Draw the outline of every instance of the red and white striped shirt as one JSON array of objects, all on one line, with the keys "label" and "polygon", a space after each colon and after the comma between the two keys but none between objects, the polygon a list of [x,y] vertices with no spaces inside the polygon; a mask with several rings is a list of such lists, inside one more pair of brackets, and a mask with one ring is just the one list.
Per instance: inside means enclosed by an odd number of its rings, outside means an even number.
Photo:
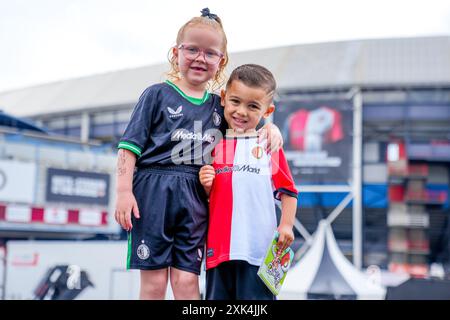
[{"label": "red and white striped shirt", "polygon": [[215,147],[213,166],[216,172],[215,178],[210,195],[210,211],[207,241],[207,248],[206,269],[213,268],[223,262],[231,260],[244,260],[253,265],[260,266],[268,246],[277,227],[275,203],[275,198],[280,200],[280,193],[285,193],[297,198],[297,191],[282,149],[269,155],[264,150],[264,146],[257,143],[257,137],[227,136]]}]

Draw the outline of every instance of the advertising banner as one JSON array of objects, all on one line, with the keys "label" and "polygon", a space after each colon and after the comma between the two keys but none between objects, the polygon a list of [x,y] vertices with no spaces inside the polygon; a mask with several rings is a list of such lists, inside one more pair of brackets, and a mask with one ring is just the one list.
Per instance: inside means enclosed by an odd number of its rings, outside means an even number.
[{"label": "advertising banner", "polygon": [[283,133],[285,154],[290,166],[291,172],[297,184],[347,184],[351,176],[352,148],[352,133],[353,117],[352,102],[348,100],[304,100],[292,96],[286,95],[277,102],[273,120]]},{"label": "advertising banner", "polygon": [[108,174],[67,170],[52,168],[48,168],[47,173],[47,181],[46,200],[55,202],[79,203],[101,205],[108,205],[109,199],[109,193],[110,177]]},{"label": "advertising banner", "polygon": [[31,204],[34,200],[34,196],[36,176],[36,165],[33,163],[29,163],[7,160],[0,160],[0,201],[5,202],[14,202]]}]

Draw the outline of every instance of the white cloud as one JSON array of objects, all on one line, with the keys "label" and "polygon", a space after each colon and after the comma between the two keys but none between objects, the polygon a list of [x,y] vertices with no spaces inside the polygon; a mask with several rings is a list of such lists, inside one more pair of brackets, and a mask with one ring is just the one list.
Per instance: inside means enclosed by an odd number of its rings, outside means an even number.
[{"label": "white cloud", "polygon": [[223,1],[185,0],[160,1],[138,0],[123,1],[115,0],[68,0],[64,1],[52,0],[0,0],[0,91],[29,85],[166,61],[166,56],[180,26],[193,16],[199,15],[202,8],[208,6],[223,19],[229,43],[229,51],[239,51],[267,47],[301,43],[332,41],[351,39],[376,38],[441,34],[450,34],[450,2],[445,0],[395,0],[361,1],[351,0],[331,1],[321,0],[309,1],[269,0],[239,1],[235,0]]}]

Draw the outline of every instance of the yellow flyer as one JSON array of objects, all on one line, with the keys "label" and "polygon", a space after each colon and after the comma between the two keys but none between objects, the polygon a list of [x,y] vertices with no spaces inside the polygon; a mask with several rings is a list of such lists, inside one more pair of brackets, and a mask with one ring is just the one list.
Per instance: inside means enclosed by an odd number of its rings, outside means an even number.
[{"label": "yellow flyer", "polygon": [[278,237],[278,232],[275,232],[274,237],[273,237],[268,249],[264,260],[258,271],[258,275],[274,295],[278,295],[291,264],[294,257],[294,251],[289,247],[281,253],[282,254],[277,255],[278,249],[277,245]]}]

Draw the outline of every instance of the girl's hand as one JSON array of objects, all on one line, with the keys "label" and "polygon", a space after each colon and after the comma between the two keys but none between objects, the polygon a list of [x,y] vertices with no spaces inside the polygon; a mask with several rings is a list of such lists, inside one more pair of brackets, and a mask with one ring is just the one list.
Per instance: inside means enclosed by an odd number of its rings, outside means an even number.
[{"label": "girl's hand", "polygon": [[278,232],[279,234],[277,246],[278,248],[278,254],[280,254],[285,250],[293,243],[294,239],[294,235],[292,227],[293,226],[281,225],[278,228]]},{"label": "girl's hand", "polygon": [[115,214],[115,219],[125,230],[129,231],[133,228],[131,221],[131,212],[133,212],[135,218],[138,219],[140,218],[139,211],[136,199],[131,191],[126,191],[117,193],[117,198]]},{"label": "girl's hand", "polygon": [[200,183],[202,184],[208,194],[212,186],[215,176],[215,170],[213,166],[209,165],[205,165],[200,169],[199,174]]},{"label": "girl's hand", "polygon": [[258,131],[258,143],[263,142],[261,141],[267,140],[267,145],[266,143],[265,151],[268,153],[277,152],[283,145],[283,138],[281,133],[278,127],[275,125],[271,123],[267,123],[259,130]]}]

